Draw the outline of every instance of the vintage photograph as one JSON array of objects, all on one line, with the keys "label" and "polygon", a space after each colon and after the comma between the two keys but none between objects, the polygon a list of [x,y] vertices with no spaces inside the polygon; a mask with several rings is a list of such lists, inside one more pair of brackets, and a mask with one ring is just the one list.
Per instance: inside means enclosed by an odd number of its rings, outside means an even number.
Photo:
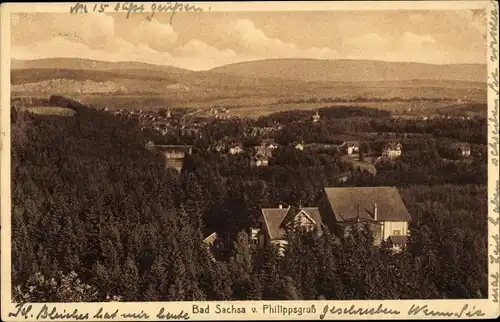
[{"label": "vintage photograph", "polygon": [[65,12],[14,12],[10,14],[10,50],[11,292],[13,302],[101,302],[323,300],[488,299],[488,219],[487,9],[407,10],[223,11],[198,8],[196,3],[175,12],[149,12],[128,8],[80,3]]}]

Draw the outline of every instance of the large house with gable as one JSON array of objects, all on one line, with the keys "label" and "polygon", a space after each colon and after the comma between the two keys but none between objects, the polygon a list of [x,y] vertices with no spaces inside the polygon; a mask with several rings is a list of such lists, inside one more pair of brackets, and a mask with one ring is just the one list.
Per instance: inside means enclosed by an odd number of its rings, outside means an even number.
[{"label": "large house with gable", "polygon": [[373,232],[375,240],[374,243],[378,246],[383,240],[386,241],[393,236],[408,236],[409,232],[408,226],[411,218],[402,198],[397,188],[393,187],[346,187],[344,188],[325,188],[318,208],[322,216],[324,222],[337,236],[345,236],[353,226],[361,224],[368,224]]},{"label": "large house with gable", "polygon": [[380,245],[382,241],[386,241],[396,250],[400,250],[405,246],[409,232],[408,228],[410,217],[403,200],[397,188],[393,187],[336,187],[324,189],[319,204],[317,208],[282,207],[261,209],[260,225],[251,237],[255,244],[259,247],[264,247],[270,244],[279,245],[281,250],[287,243],[287,230],[293,223],[320,233],[324,229],[328,229],[337,236],[342,237],[348,235],[353,226],[368,224],[374,235],[374,245]]},{"label": "large house with gable", "polygon": [[279,250],[282,251],[287,244],[287,232],[297,225],[305,228],[311,231],[315,231],[319,233],[324,229],[318,208],[311,207],[301,208],[293,206],[284,207],[281,205],[277,208],[265,208],[261,209],[261,215],[257,229],[252,230],[252,234],[251,238],[254,244],[255,244],[260,248],[266,247],[267,245],[272,244],[279,246]]}]

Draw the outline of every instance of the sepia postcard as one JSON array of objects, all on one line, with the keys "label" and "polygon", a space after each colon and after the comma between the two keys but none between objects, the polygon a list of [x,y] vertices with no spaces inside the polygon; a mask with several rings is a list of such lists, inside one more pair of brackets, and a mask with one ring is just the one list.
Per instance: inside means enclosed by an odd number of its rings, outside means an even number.
[{"label": "sepia postcard", "polygon": [[147,2],[2,3],[0,11],[1,39],[0,143],[1,219],[1,319],[5,321],[86,321],[461,319],[497,318],[500,314],[500,246],[498,1]]}]

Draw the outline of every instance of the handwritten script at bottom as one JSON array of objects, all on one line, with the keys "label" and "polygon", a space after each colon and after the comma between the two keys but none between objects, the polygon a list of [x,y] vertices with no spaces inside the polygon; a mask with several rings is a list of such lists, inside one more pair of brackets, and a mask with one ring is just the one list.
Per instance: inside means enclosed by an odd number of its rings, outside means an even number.
[{"label": "handwritten script at bottom", "polygon": [[485,313],[477,309],[474,305],[471,309],[467,303],[460,310],[454,311],[445,311],[433,310],[427,305],[419,306],[421,305],[412,305],[408,312],[408,316],[422,316],[443,317],[453,317],[460,318],[464,316],[469,317],[481,317],[485,316]]},{"label": "handwritten script at bottom", "polygon": [[[33,310],[33,306],[24,303],[20,303],[15,305],[15,309],[13,312],[9,312],[8,317],[18,318],[17,317],[31,320],[35,318],[38,320],[79,320],[108,320],[118,318],[118,320],[135,320],[148,319],[151,317],[147,313],[141,310],[140,312],[122,312],[117,309],[111,311],[107,311],[102,307],[94,314],[92,315],[87,312],[84,313],[80,312],[76,309],[69,311],[65,309],[61,310],[52,305],[44,304],[41,309],[37,312]],[[174,313],[168,311],[162,307],[154,317],[158,320],[189,320],[191,316],[186,312],[182,311]]]}]

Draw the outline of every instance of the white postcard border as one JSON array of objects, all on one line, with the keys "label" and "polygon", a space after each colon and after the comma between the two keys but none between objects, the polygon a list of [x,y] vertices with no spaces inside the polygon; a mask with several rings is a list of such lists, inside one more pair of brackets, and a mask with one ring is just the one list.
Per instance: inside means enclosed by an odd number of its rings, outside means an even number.
[{"label": "white postcard border", "polygon": [[[1,215],[1,291],[2,306],[1,317],[3,321],[13,321],[50,320],[48,313],[54,310],[61,314],[59,320],[71,321],[84,320],[112,321],[137,320],[132,317],[128,318],[120,315],[126,313],[134,314],[141,320],[186,319],[186,312],[192,320],[263,320],[342,319],[410,319],[433,318],[447,319],[464,318],[494,318],[500,315],[499,290],[500,269],[499,260],[499,238],[500,226],[499,209],[498,99],[498,3],[494,1],[411,1],[357,2],[253,2],[249,3],[211,2],[197,2],[193,4],[209,11],[277,11],[361,10],[427,9],[431,10],[448,9],[470,9],[487,8],[488,20],[487,42],[488,46],[488,120],[488,196],[489,200],[488,219],[488,234],[489,298],[482,300],[420,300],[324,301],[242,301],[220,302],[118,302],[92,303],[27,303],[23,305],[24,311],[16,309],[16,304],[11,303],[11,277],[10,183],[10,73],[5,71],[10,71],[10,12],[68,12],[73,3],[46,3],[2,4],[0,20],[1,26],[1,72],[0,125],[1,153],[0,157]],[[205,308],[210,305],[210,314],[193,314],[193,305]],[[221,313],[221,309],[234,307],[246,313]],[[263,313],[265,305],[275,309],[277,313]],[[426,315],[422,309],[416,314],[418,307],[433,311],[435,315]],[[96,315],[102,307],[102,318],[96,319]],[[283,313],[285,308],[292,314]],[[15,312],[20,313],[15,317],[11,314]],[[118,309],[116,317],[111,316]],[[104,315],[105,311],[109,314],[108,318]],[[73,318],[67,318],[71,313]]]}]

